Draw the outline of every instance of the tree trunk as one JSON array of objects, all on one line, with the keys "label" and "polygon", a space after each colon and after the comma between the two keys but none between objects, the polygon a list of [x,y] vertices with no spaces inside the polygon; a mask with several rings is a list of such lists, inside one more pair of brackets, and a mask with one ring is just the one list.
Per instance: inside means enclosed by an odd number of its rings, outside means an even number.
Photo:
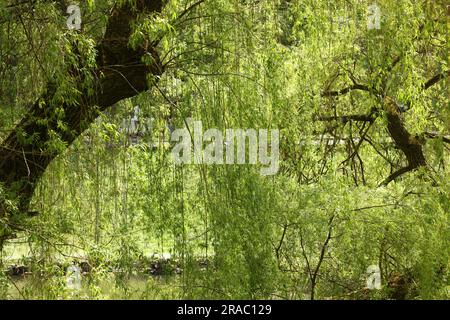
[{"label": "tree trunk", "polygon": [[386,113],[388,124],[388,130],[397,147],[404,153],[408,161],[408,165],[394,172],[382,182],[382,185],[386,185],[405,173],[419,168],[420,167],[426,166],[426,160],[421,143],[418,138],[411,135],[406,128],[401,117],[401,114],[394,100],[389,97],[384,97],[384,106]]},{"label": "tree trunk", "polygon": [[[159,75],[163,72],[159,57],[154,44],[144,48],[133,49],[128,46],[129,37],[131,33],[130,23],[136,18],[138,12],[156,13],[161,11],[163,4],[163,0],[140,0],[134,9],[126,6],[114,8],[110,15],[103,39],[97,45],[97,67],[92,71],[95,77],[95,93],[91,96],[81,84],[82,78],[76,86],[81,93],[76,104],[55,105],[51,102],[58,86],[48,83],[47,91],[30,107],[29,111],[11,133],[0,145],[0,182],[4,188],[13,194],[18,201],[19,213],[28,213],[29,205],[36,185],[50,163],[59,155],[61,151],[49,151],[48,145],[52,140],[52,132],[57,133],[66,146],[70,145],[98,116],[104,110],[122,100],[136,95],[148,89],[147,75]],[[64,112],[64,121],[68,129],[61,129],[53,116],[55,108],[62,108]],[[150,66],[144,64],[141,59],[144,54],[150,54],[153,58],[154,63]],[[0,218],[5,217],[8,209],[4,203],[0,202]],[[25,142],[23,137],[34,137],[32,142]]]}]

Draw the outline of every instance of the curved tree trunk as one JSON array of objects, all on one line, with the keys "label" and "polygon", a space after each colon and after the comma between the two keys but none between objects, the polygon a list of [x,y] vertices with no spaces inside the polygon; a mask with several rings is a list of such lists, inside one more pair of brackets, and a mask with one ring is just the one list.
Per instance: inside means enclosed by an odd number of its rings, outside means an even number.
[{"label": "curved tree trunk", "polygon": [[384,97],[384,107],[386,114],[388,123],[387,124],[388,130],[397,147],[404,153],[408,161],[408,165],[394,172],[382,182],[382,185],[386,185],[405,173],[420,168],[418,167],[426,166],[426,161],[422,146],[418,138],[411,135],[405,127],[399,110],[394,100],[389,97]]},{"label": "curved tree trunk", "polygon": [[[18,199],[20,213],[26,213],[36,185],[48,166],[60,152],[48,152],[48,145],[52,138],[51,131],[56,132],[62,139],[66,146],[70,145],[96,118],[103,111],[121,100],[134,96],[148,89],[147,75],[159,75],[163,72],[158,54],[153,46],[134,50],[128,46],[129,37],[131,33],[130,23],[135,19],[138,12],[156,13],[162,10],[164,0],[146,0],[138,2],[137,8],[124,7],[116,8],[111,12],[103,39],[97,45],[97,69],[92,71],[97,79],[95,85],[95,95],[90,95],[81,85],[81,78],[78,89],[81,93],[76,105],[62,105],[54,106],[51,101],[56,91],[56,85],[49,84],[46,92],[30,107],[29,111],[11,133],[0,145],[0,183]],[[58,127],[57,121],[50,116],[56,107],[64,109],[64,121],[68,128],[63,130]],[[151,54],[154,62],[151,66],[146,65],[140,60],[144,54]],[[4,203],[0,203],[0,218],[5,217],[7,209]],[[35,137],[32,143],[23,141],[23,136],[30,137]]]}]

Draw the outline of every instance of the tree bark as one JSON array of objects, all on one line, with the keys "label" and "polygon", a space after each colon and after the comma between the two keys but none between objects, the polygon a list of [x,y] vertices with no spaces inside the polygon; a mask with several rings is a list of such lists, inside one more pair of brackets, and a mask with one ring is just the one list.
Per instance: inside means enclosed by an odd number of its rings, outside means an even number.
[{"label": "tree bark", "polygon": [[[154,43],[146,48],[131,49],[127,44],[132,31],[130,24],[136,17],[139,12],[157,13],[161,11],[163,6],[163,0],[142,0],[133,8],[127,6],[115,7],[111,12],[103,38],[97,45],[96,69],[92,71],[95,78],[95,94],[90,95],[82,85],[82,79],[75,85],[81,93],[76,104],[55,105],[52,103],[58,84],[49,84],[45,93],[30,107],[28,112],[4,141],[0,144],[0,182],[7,191],[12,192],[18,201],[19,212],[24,213],[28,212],[30,202],[36,185],[48,166],[62,151],[50,151],[48,146],[52,139],[52,132],[57,133],[67,148],[95,120],[102,111],[122,100],[136,95],[147,90],[148,86],[147,75],[162,75],[163,69]],[[62,130],[53,116],[55,108],[62,108],[64,112],[63,119],[68,128]],[[149,66],[143,63],[141,58],[146,54],[150,54],[154,62]],[[4,203],[0,203],[0,218],[5,216],[7,209]],[[23,136],[34,137],[31,142],[24,141]]]},{"label": "tree bark", "polygon": [[384,99],[384,108],[386,113],[388,130],[397,147],[404,153],[408,161],[408,165],[394,172],[381,183],[385,186],[405,173],[426,165],[426,160],[421,143],[418,138],[411,135],[405,127],[399,110],[395,101],[391,98],[386,96]]}]

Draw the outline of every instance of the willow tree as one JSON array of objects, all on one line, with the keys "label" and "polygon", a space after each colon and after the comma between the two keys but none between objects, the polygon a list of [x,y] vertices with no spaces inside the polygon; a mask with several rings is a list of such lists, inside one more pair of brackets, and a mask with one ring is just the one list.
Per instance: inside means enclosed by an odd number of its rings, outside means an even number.
[{"label": "willow tree", "polygon": [[[284,80],[280,77],[283,84],[273,84],[280,91],[287,86],[295,93],[281,98],[280,102],[288,105],[283,110],[286,122],[296,113],[295,121],[299,122],[299,131],[295,132],[292,126],[287,131],[286,158],[290,165],[285,169],[297,171],[300,181],[308,182],[328,168],[329,160],[337,154],[346,154],[339,167],[352,173],[357,185],[366,183],[365,175],[372,176],[379,185],[386,185],[418,169],[433,172],[429,164],[442,154],[429,147],[438,143],[442,151],[450,141],[448,134],[448,87],[450,72],[448,68],[449,37],[448,26],[448,8],[443,1],[430,2],[392,1],[332,3],[325,1],[312,4],[286,1],[291,23],[284,26],[290,28],[289,37],[282,42],[286,50],[285,61],[278,63],[273,75],[285,72],[286,68],[296,68],[297,72],[290,73],[291,77]],[[299,147],[298,140],[306,140],[311,134],[315,135],[313,144],[323,146],[323,156],[319,161],[324,165],[317,167],[315,163],[307,164],[306,157],[309,146]],[[369,158],[362,156],[366,147],[372,149],[384,162],[387,169],[384,177],[370,175],[378,169],[371,166]],[[307,173],[309,167],[316,168]]]},{"label": "willow tree", "polygon": [[[439,231],[441,224],[448,226],[448,194],[446,187],[448,178],[449,108],[449,11],[445,1],[414,1],[365,1],[334,2],[330,1],[286,1],[288,9],[284,36],[280,42],[283,58],[273,59],[271,69],[273,92],[283,93],[274,96],[277,104],[282,106],[278,114],[284,140],[281,146],[282,158],[282,174],[295,177],[303,192],[289,199],[299,198],[299,205],[289,204],[286,222],[279,222],[280,234],[276,253],[280,267],[293,275],[300,270],[306,269],[306,282],[310,284],[309,296],[314,297],[316,290],[333,294],[334,282],[344,286],[348,284],[348,274],[359,268],[345,257],[353,249],[359,252],[350,258],[363,259],[368,256],[381,267],[383,283],[389,283],[390,265],[406,274],[406,269],[436,263],[426,271],[433,278],[448,266],[448,255],[441,251],[440,243],[448,242],[448,233]],[[418,228],[411,234],[417,242],[432,243],[433,234],[441,239],[425,250],[406,238],[408,228],[401,224],[410,218]],[[422,216],[432,219],[442,219],[437,225],[420,222]],[[391,208],[383,198],[383,191],[395,200]],[[431,211],[419,201],[426,198],[435,205]],[[390,257],[387,252],[397,245],[404,247]],[[357,224],[360,229],[358,237],[352,230]],[[413,251],[420,258],[407,260]],[[433,250],[433,260],[425,256]],[[394,240],[400,233],[403,237],[398,242]],[[421,190],[426,186],[430,186],[426,193]],[[376,221],[367,216],[373,213]],[[354,221],[345,227],[345,221]],[[374,245],[366,241],[369,237]]]},{"label": "willow tree", "polygon": [[[7,135],[2,139],[0,146],[0,183],[6,192],[0,204],[0,217],[5,218],[12,214],[9,199],[16,203],[15,214],[33,214],[27,211],[36,184],[50,163],[86,129],[99,114],[119,101],[136,95],[148,89],[150,84],[164,71],[157,51],[158,39],[140,41],[130,45],[130,38],[134,31],[133,25],[139,17],[156,17],[164,7],[165,1],[88,1],[82,8],[82,27],[80,31],[66,29],[66,12],[69,2],[40,0],[36,1],[5,1],[0,5],[2,38],[2,72],[18,72],[12,67],[26,68],[19,85],[23,87],[36,87],[31,90],[41,96],[22,108],[9,101],[16,108],[15,115],[6,128]],[[190,9],[188,5],[178,13],[184,16]],[[2,240],[5,236],[5,228],[2,226]],[[13,90],[10,86],[4,89]]]},{"label": "willow tree", "polygon": [[[361,288],[361,277],[375,260],[383,271],[383,282],[388,283],[388,271],[404,271],[407,267],[424,267],[421,274],[434,275],[449,262],[447,250],[443,249],[448,237],[448,194],[445,181],[448,171],[449,114],[448,103],[448,9],[444,1],[377,1],[376,5],[355,0],[342,2],[298,0],[88,1],[82,8],[81,31],[66,29],[68,1],[32,1],[10,1],[0,6],[1,104],[12,106],[1,109],[0,174],[0,217],[3,239],[12,228],[20,228],[20,216],[32,214],[29,203],[40,177],[53,188],[52,180],[43,177],[53,161],[103,112],[116,103],[145,91],[154,108],[161,136],[168,134],[167,122],[182,127],[189,116],[202,120],[206,127],[227,128],[278,128],[281,133],[279,174],[271,177],[260,177],[253,166],[195,166],[172,169],[163,149],[156,160],[151,153],[135,151],[134,166],[124,166],[123,171],[149,172],[133,181],[134,198],[145,203],[136,203],[163,234],[169,224],[179,236],[179,246],[183,256],[188,253],[187,237],[186,216],[191,215],[195,224],[201,219],[202,231],[194,237],[204,246],[206,258],[213,250],[215,267],[191,281],[187,295],[209,297],[300,297],[306,292],[310,298],[347,294]],[[62,161],[58,171],[63,182],[72,178]],[[100,185],[100,172],[94,165],[96,187],[116,182],[115,178]],[[91,148],[75,148],[72,152],[89,153]],[[77,223],[85,226],[89,211]],[[65,210],[72,199],[58,203]],[[103,243],[96,230],[94,243]],[[59,212],[50,207],[54,219]],[[200,280],[204,293],[195,285]],[[443,287],[428,280],[429,286]],[[73,191],[77,181],[67,186]],[[83,199],[89,209],[91,199]]]}]

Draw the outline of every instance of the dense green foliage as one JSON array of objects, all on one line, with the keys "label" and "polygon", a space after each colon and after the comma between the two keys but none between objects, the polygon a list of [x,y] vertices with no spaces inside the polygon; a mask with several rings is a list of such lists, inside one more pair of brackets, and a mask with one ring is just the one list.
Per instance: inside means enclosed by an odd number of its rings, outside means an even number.
[{"label": "dense green foliage", "polygon": [[[368,2],[357,0],[342,1],[278,0],[168,0],[161,14],[138,14],[128,43],[133,49],[155,42],[164,67],[162,75],[148,75],[150,89],[109,107],[69,147],[57,131],[42,152],[58,153],[37,184],[30,208],[40,214],[30,219],[21,212],[14,193],[0,185],[0,199],[7,213],[0,215],[0,233],[14,232],[1,249],[2,270],[14,263],[23,263],[33,271],[22,281],[3,273],[0,277],[0,298],[77,298],[310,299],[450,299],[450,191],[449,168],[450,163],[449,52],[449,11],[446,1],[380,0],[381,28],[367,28]],[[100,40],[113,7],[140,1],[89,0],[81,3],[83,27],[80,31],[66,29],[66,2],[38,0],[15,6],[19,1],[0,2],[0,144],[17,125],[28,109],[50,84],[58,86],[52,104],[78,104],[82,87],[95,94],[96,43]],[[170,126],[183,127],[187,118],[202,120],[204,128],[267,128],[280,130],[280,169],[276,175],[261,176],[258,165],[175,165],[171,156]],[[395,171],[408,166],[408,157],[390,130],[390,113],[384,96],[409,109],[400,114],[403,127],[421,144],[426,163],[388,180]],[[93,268],[83,279],[83,292],[73,294],[65,289],[65,268],[72,259],[87,261]],[[153,253],[172,253],[164,280],[145,274]],[[380,268],[382,289],[366,289],[367,268],[373,264]],[[48,116],[64,128],[64,108],[52,108]],[[140,108],[138,128],[129,131],[136,105]],[[151,66],[154,57],[144,54],[141,61]],[[21,138],[32,142],[34,137],[25,135]]]}]

